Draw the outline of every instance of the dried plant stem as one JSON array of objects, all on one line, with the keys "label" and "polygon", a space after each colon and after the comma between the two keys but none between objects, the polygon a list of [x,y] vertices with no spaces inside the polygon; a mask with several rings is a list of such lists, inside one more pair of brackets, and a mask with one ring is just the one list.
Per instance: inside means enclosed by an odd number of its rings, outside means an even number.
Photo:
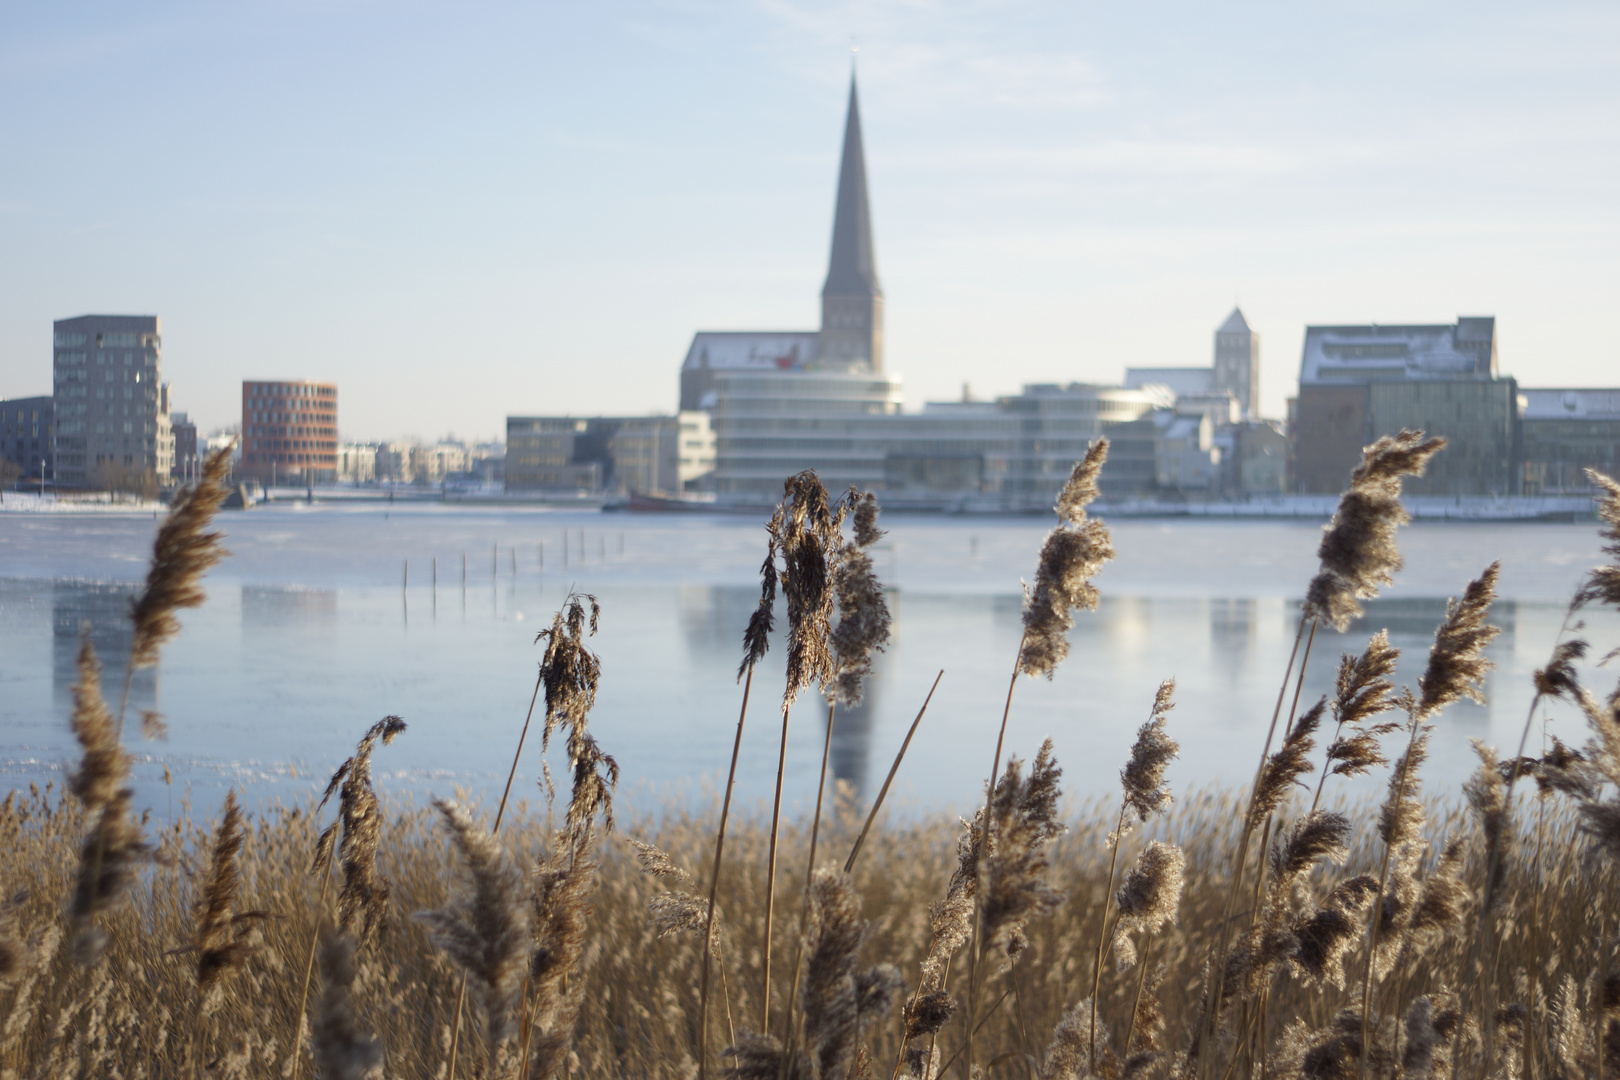
[{"label": "dried plant stem", "polygon": [[[543,670],[537,679],[515,752],[513,761],[491,830],[492,838],[498,834],[513,782],[539,693],[544,681]],[[451,1046],[448,1061],[447,1080],[455,1079],[462,1019],[465,1003],[468,973],[464,970],[460,978],[452,1030]],[[525,1009],[527,1008],[527,991],[524,995]],[[525,1024],[525,1047],[527,1040],[527,1028]]]},{"label": "dried plant stem", "polygon": [[1091,1011],[1089,1038],[1090,1042],[1088,1070],[1096,1073],[1096,1049],[1097,1003],[1099,999],[1101,968],[1110,903],[1114,887],[1114,877],[1117,866],[1119,849],[1122,843],[1125,815],[1130,803],[1123,800],[1115,829],[1103,902],[1101,909],[1095,955],[1091,999],[1093,1006]]},{"label": "dried plant stem", "polygon": [[[704,943],[700,981],[699,1080],[705,1080],[707,1073],[707,1030],[709,977],[714,913],[716,905],[718,884],[721,871],[725,837],[751,687],[754,664],[749,662],[746,669],[744,690],[718,828],[703,937]],[[729,1019],[729,999],[727,1009]]]},{"label": "dried plant stem", "polygon": [[320,930],[331,878],[331,863],[329,859],[322,877],[321,889],[316,911],[316,922],[307,957],[294,1033],[294,1060],[292,1080],[299,1080],[302,1064],[302,1034]]},{"label": "dried plant stem", "polygon": [[[1015,663],[1009,683],[998,733],[987,790],[984,835],[981,840],[981,862],[991,856],[993,818],[991,812],[1013,695],[1022,666],[1023,649],[1028,637],[1027,629],[1022,635],[1015,656]],[[973,932],[968,943],[969,959],[969,984],[965,1017],[966,1034],[964,1046],[958,1054],[965,1054],[965,1076],[971,1080],[973,1069],[973,1039],[975,1031],[974,1017],[978,982],[978,963],[982,933],[982,897],[979,890],[975,890],[975,908]],[[943,1065],[938,1073],[942,1074],[946,1071]]]},{"label": "dried plant stem", "polygon": [[789,725],[790,703],[784,700],[782,708],[782,726],[769,838],[763,952],[761,1020],[760,1031],[768,1034],[770,1008],[772,943],[775,884],[786,747]]},{"label": "dried plant stem", "polygon": [[[970,1029],[969,1034],[970,1039],[975,1031],[989,1021],[1013,990],[1010,985],[985,1012],[984,1016],[979,1019],[974,1029]],[[934,1076],[943,1076],[958,1058],[962,1057],[966,1048],[965,1044],[943,1062]]]},{"label": "dried plant stem", "polygon": [[787,1029],[783,1042],[785,1050],[782,1056],[782,1074],[784,1079],[797,1042],[797,1027],[793,1019],[793,1010],[796,1003],[801,974],[802,949],[809,920],[810,886],[815,874],[815,863],[832,734],[837,702],[829,702],[827,716],[823,752],[818,780],[818,789],[812,825],[799,926],[796,936],[792,979],[785,1015]]},{"label": "dried plant stem", "polygon": [[[1226,972],[1224,958],[1230,945],[1230,935],[1233,922],[1233,906],[1245,876],[1249,846],[1253,836],[1252,814],[1246,812],[1229,887],[1221,909],[1219,933],[1212,956],[1212,966],[1216,973],[1204,1015],[1200,1020],[1195,1038],[1199,1049],[1214,1036],[1218,1022]],[[1248,802],[1248,808],[1252,810],[1259,788],[1288,689],[1296,657],[1300,660],[1295,688],[1302,685],[1317,624],[1317,619],[1309,619],[1302,613],[1295,640],[1280,688],[1277,701]],[[1290,709],[1288,729],[1292,727],[1299,694],[1298,688]],[[1301,641],[1305,641],[1304,656],[1299,656]],[[1205,1069],[1204,1059],[1199,1062],[1199,1070],[1202,1075]],[[1309,640],[1305,635],[1307,620],[1310,625]],[[1263,849],[1259,861],[1263,872]]]},{"label": "dried plant stem", "polygon": [[1148,933],[1139,962],[1139,974],[1125,1040],[1122,1046],[1125,1055],[1129,1057],[1137,1017],[1155,937]]},{"label": "dried plant stem", "polygon": [[844,866],[844,874],[851,873],[864,842],[876,818],[905,755],[944,673],[942,668],[934,681],[897,754],[874,802]]},{"label": "dried plant stem", "polygon": [[[1361,1003],[1361,1052],[1358,1076],[1365,1077],[1368,1065],[1367,1049],[1370,1032],[1369,1015],[1376,940],[1380,928],[1384,904],[1382,900],[1388,885],[1388,874],[1393,852],[1393,844],[1386,841],[1381,862],[1378,888],[1372,907],[1372,916],[1369,931]],[[1422,725],[1415,713],[1409,724],[1409,740],[1406,752],[1401,759],[1401,769],[1397,788],[1390,803],[1398,809],[1406,796],[1412,752]]]}]

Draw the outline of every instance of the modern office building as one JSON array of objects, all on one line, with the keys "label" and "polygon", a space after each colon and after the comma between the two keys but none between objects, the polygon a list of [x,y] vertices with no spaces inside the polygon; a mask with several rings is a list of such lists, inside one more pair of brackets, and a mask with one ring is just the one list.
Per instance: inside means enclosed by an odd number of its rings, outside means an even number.
[{"label": "modern office building", "polygon": [[331,483],[337,479],[338,416],[336,383],[296,379],[243,381],[242,388],[242,472],[265,484],[286,483],[290,484]]},{"label": "modern office building", "polygon": [[1584,470],[1591,468],[1620,479],[1620,389],[1525,388],[1520,391],[1521,416],[1519,425],[1524,495],[1564,495],[1589,493],[1592,489]]},{"label": "modern office building", "polygon": [[1518,388],[1514,379],[1499,377],[1494,317],[1463,317],[1453,324],[1385,326],[1380,324],[1306,327],[1295,421],[1297,490],[1313,493],[1333,493],[1342,490],[1365,445],[1380,436],[1410,428],[1449,438],[1448,450],[1432,459],[1423,477],[1407,480],[1405,491],[1421,495],[1511,495],[1520,492],[1518,461]]},{"label": "modern office building", "polygon": [[48,395],[30,398],[0,399],[0,458],[9,461],[18,469],[20,485],[30,487],[49,485],[53,477],[53,398]]},{"label": "modern office building", "polygon": [[173,453],[167,385],[162,382],[160,318],[153,316],[90,315],[55,321],[53,341],[53,392],[56,427],[56,480],[61,488],[82,488],[113,482],[113,475],[148,474],[161,484],[171,480]]}]

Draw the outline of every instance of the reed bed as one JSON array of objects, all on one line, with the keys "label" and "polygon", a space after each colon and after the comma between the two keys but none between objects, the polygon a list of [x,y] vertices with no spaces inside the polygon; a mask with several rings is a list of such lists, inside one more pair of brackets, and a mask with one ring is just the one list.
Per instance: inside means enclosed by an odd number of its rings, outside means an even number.
[{"label": "reed bed", "polygon": [[[1299,700],[1318,625],[1346,626],[1399,570],[1400,482],[1444,446],[1408,431],[1369,446],[1325,538],[1253,784],[1242,791],[1174,792],[1163,782],[1179,723],[1173,679],[1143,691],[1142,725],[1122,758],[1119,792],[1067,799],[1049,744],[1020,760],[986,717],[984,751],[993,763],[968,821],[894,812],[834,786],[808,817],[739,813],[727,791],[713,806],[614,807],[619,767],[589,728],[601,671],[590,646],[603,612],[591,596],[570,597],[538,642],[542,745],[564,732],[570,769],[534,801],[392,803],[371,789],[371,760],[409,732],[398,716],[373,724],[317,802],[245,815],[233,793],[218,811],[161,827],[131,813],[121,720],[106,703],[93,650],[84,644],[72,723],[85,757],[65,788],[11,792],[0,809],[0,1077],[641,1077],[824,1080],[852,1078],[1406,1078],[1620,1076],[1620,697],[1584,687],[1614,644],[1584,640],[1583,610],[1620,602],[1620,485],[1596,473],[1607,563],[1583,578],[1541,672],[1519,747],[1478,747],[1478,770],[1460,793],[1424,789],[1429,730],[1450,703],[1482,693],[1496,566],[1459,585],[1415,686],[1393,686],[1394,651],[1381,631],[1338,664],[1333,694],[1316,702]],[[740,737],[756,662],[771,642],[775,593],[785,596],[790,678],[782,702],[819,689],[830,705],[858,702],[872,652],[886,643],[890,619],[865,549],[881,534],[869,493],[830,497],[809,473],[794,477],[763,541],[762,602],[742,641]],[[1073,662],[1065,632],[1098,598],[1090,579],[1114,554],[1105,524],[1086,515],[1108,447],[1098,442],[1058,498],[1059,524],[1040,551],[1001,723],[1003,733],[1018,681]],[[201,574],[222,555],[208,527],[223,466],[216,458],[158,537],[152,580],[133,609],[140,664],[177,631],[173,610],[202,602]],[[1338,778],[1369,773],[1386,781],[1383,797],[1346,805]]]}]

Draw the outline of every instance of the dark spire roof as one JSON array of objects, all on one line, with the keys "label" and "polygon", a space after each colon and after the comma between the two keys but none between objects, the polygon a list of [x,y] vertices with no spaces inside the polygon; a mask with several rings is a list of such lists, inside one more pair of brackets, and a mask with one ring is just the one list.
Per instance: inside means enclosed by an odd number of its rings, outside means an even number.
[{"label": "dark spire roof", "polygon": [[829,270],[821,295],[866,296],[883,295],[876,271],[870,209],[856,86],[852,75],[839,181]]},{"label": "dark spire roof", "polygon": [[1217,333],[1236,333],[1249,332],[1250,328],[1239,308],[1235,307],[1232,312],[1222,326],[1218,329]]}]

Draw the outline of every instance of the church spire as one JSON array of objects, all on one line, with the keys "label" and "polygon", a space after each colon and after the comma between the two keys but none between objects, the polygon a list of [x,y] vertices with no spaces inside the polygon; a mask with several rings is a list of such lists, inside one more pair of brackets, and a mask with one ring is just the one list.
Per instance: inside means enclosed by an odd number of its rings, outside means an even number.
[{"label": "church spire", "polygon": [[822,292],[823,296],[881,296],[882,292],[876,272],[871,219],[856,82],[852,73],[849,94],[829,269]]},{"label": "church spire", "polygon": [[839,178],[829,268],[822,291],[822,323],[818,351],[822,360],[852,365],[866,365],[875,371],[882,371],[883,293],[877,276],[856,81],[852,72]]}]

